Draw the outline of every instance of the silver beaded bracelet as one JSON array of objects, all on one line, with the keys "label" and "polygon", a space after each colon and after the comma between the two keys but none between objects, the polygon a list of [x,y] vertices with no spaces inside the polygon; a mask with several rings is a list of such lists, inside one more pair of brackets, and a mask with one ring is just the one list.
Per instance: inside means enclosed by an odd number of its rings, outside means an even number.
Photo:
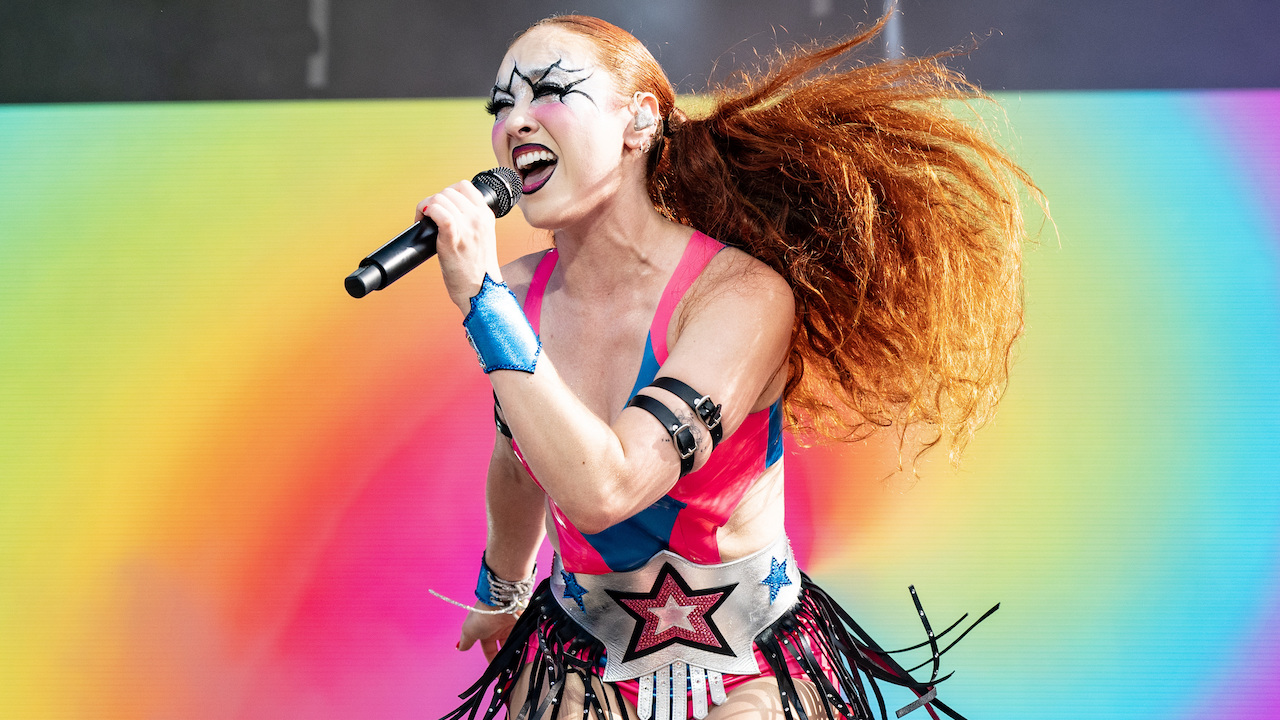
[{"label": "silver beaded bracelet", "polygon": [[536,563],[529,578],[519,581],[506,581],[497,576],[487,564],[482,554],[482,563],[475,593],[479,602],[496,607],[492,610],[480,609],[457,602],[430,589],[431,594],[445,601],[476,613],[489,615],[508,614],[518,615],[526,608],[532,596],[536,582],[537,570]]}]

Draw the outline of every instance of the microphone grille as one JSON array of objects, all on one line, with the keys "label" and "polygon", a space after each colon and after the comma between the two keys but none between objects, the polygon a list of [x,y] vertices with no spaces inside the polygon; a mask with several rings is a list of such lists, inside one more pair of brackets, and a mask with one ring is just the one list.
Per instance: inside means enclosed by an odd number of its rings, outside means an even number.
[{"label": "microphone grille", "polygon": [[509,213],[522,196],[522,183],[520,177],[514,170],[504,167],[498,167],[478,174],[473,178],[473,184],[482,184],[492,190],[495,196],[491,204],[491,208],[496,217],[502,217]]}]

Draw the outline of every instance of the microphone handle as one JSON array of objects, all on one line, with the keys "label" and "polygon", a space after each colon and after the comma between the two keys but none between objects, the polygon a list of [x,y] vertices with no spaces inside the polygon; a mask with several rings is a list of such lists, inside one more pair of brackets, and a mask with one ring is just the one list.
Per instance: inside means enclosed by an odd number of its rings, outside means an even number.
[{"label": "microphone handle", "polygon": [[383,289],[426,261],[436,254],[437,225],[428,218],[424,218],[360,261],[358,269],[345,279],[344,286],[351,297],[360,298],[375,290]]}]

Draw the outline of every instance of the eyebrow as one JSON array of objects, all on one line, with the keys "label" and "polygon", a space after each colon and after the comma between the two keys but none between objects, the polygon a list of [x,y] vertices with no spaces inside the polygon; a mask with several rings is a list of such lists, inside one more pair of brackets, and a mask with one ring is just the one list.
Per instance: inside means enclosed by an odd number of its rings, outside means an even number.
[{"label": "eyebrow", "polygon": [[[573,74],[587,72],[587,68],[571,69],[562,67],[563,59],[559,59],[550,65],[543,68],[534,68],[526,73],[521,71],[518,65],[514,62],[505,87],[495,84],[491,91],[491,96],[500,92],[512,95],[512,88],[517,77],[521,79],[532,89],[545,80],[554,72]],[[594,102],[591,96],[580,90],[576,90],[575,86],[590,78],[593,74],[590,74],[567,83],[563,88],[562,96],[572,93],[580,94]]]}]

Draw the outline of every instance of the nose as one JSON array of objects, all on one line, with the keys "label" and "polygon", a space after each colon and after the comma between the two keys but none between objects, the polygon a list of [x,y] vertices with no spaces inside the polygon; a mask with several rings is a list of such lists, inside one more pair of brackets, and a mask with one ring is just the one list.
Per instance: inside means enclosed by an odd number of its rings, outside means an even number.
[{"label": "nose", "polygon": [[538,124],[531,111],[531,103],[523,98],[516,101],[510,109],[504,122],[504,128],[507,134],[513,137],[521,137],[534,133],[538,128]]}]

